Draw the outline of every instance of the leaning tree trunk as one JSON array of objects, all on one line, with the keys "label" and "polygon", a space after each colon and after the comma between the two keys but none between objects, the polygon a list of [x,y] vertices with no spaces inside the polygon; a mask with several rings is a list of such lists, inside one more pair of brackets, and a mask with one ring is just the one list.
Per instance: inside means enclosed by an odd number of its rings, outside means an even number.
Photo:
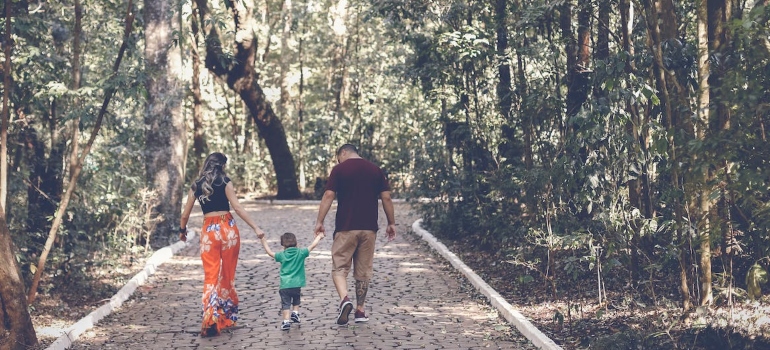
[{"label": "leaning tree trunk", "polygon": [[[294,160],[289,148],[284,127],[274,112],[258,82],[258,74],[254,66],[257,56],[257,47],[249,11],[245,6],[250,2],[240,3],[228,2],[236,25],[236,41],[233,45],[235,50],[235,58],[228,64],[220,59],[225,56],[222,50],[222,45],[217,26],[208,25],[208,36],[206,40],[206,67],[217,76],[225,79],[229,87],[239,95],[246,105],[258,129],[259,135],[264,139],[271,156],[276,176],[278,192],[277,198],[282,199],[299,198],[300,196],[295,169]],[[195,0],[200,16],[200,23],[210,23],[206,0]]]},{"label": "leaning tree trunk", "polygon": [[178,60],[169,59],[173,36],[172,30],[176,2],[171,0],[154,0],[145,2],[144,15],[145,23],[145,64],[149,77],[146,82],[146,89],[148,94],[145,118],[145,142],[146,178],[149,187],[158,192],[158,203],[153,209],[154,222],[150,225],[151,231],[151,243],[155,248],[167,244],[181,212],[182,189],[184,182],[184,174],[186,140],[184,119],[181,106],[182,96],[181,84],[176,77]]},{"label": "leaning tree trunk", "polygon": [[[71,198],[77,185],[77,181],[82,171],[85,158],[88,156],[100,129],[110,101],[116,91],[115,85],[109,85],[105,90],[104,99],[96,117],[95,123],[89,139],[78,157],[70,175],[67,187],[60,202],[44,247],[38,260],[37,268],[34,275],[27,297],[27,303],[32,304],[36,298],[37,288],[43,272],[48,254],[49,254],[57,235],[58,229],[61,225]],[[133,28],[133,21],[135,17],[133,6],[133,0],[128,0],[128,9],[125,18],[125,25],[123,41],[119,49],[117,57],[113,65],[111,78],[117,75],[123,57],[128,46],[128,41]]]},{"label": "leaning tree trunk", "polygon": [[25,287],[16,260],[16,256],[5,215],[4,208],[0,206],[0,320],[4,321],[0,323],[0,350],[22,350],[37,344],[36,334],[30,317],[24,292]]}]

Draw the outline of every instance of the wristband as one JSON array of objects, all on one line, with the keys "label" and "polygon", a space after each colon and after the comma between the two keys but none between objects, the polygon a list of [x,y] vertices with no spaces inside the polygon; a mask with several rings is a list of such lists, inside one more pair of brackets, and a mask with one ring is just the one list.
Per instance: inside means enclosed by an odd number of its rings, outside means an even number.
[{"label": "wristband", "polygon": [[185,234],[187,233],[187,229],[185,226],[184,228],[182,227],[181,226],[179,232],[181,233],[185,233]]}]

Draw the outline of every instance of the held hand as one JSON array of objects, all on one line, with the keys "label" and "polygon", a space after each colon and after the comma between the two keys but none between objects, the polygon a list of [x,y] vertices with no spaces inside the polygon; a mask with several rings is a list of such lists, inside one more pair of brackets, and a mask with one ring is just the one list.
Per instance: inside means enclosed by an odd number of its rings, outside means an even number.
[{"label": "held hand", "polygon": [[388,225],[386,229],[386,233],[388,238],[388,241],[392,241],[395,239],[396,235],[396,231],[395,224],[390,224],[392,225]]},{"label": "held hand", "polygon": [[258,238],[261,239],[264,237],[265,237],[265,232],[258,228],[255,228],[254,230]]},{"label": "held hand", "polygon": [[187,238],[187,237],[186,233],[180,233],[179,236],[180,241],[185,242],[186,242]]},{"label": "held hand", "polygon": [[325,236],[325,229],[323,223],[317,223],[315,226],[314,233],[316,236],[321,235]]}]

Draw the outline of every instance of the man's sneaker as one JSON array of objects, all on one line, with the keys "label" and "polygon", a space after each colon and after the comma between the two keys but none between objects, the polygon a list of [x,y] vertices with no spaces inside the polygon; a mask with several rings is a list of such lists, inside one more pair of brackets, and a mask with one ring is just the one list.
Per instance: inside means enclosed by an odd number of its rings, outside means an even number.
[{"label": "man's sneaker", "polygon": [[291,322],[294,323],[300,323],[300,317],[298,312],[294,311],[291,314]]},{"label": "man's sneaker", "polygon": [[364,311],[355,310],[355,318],[354,320],[356,323],[367,322],[369,321],[369,319]]},{"label": "man's sneaker", "polygon": [[339,312],[336,323],[339,325],[344,325],[348,323],[349,315],[353,308],[353,304],[347,296],[341,301],[339,309]]},{"label": "man's sneaker", "polygon": [[291,322],[285,320],[284,322],[283,320],[280,328],[282,331],[286,331],[290,330],[291,326]]}]

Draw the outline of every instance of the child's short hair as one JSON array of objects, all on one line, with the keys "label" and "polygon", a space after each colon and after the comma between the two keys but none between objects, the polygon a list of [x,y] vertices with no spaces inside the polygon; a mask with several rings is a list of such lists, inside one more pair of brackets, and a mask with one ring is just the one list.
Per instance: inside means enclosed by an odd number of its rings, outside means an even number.
[{"label": "child's short hair", "polygon": [[281,245],[286,248],[291,247],[296,247],[297,245],[297,241],[296,237],[293,233],[287,232],[281,236]]}]

